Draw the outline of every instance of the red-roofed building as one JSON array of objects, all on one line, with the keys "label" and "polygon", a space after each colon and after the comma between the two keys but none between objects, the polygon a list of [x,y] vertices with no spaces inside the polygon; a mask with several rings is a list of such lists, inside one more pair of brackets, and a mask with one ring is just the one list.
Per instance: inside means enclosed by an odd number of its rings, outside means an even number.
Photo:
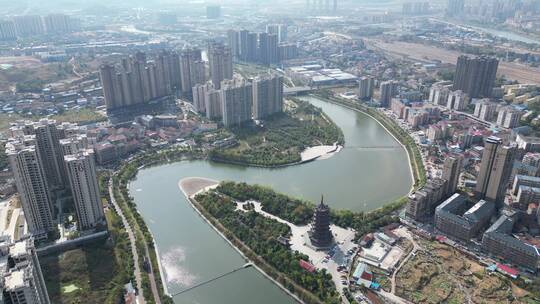
[{"label": "red-roofed building", "polygon": [[502,273],[511,277],[515,279],[519,276],[519,271],[513,268],[503,264],[499,263],[497,263],[497,270]]},{"label": "red-roofed building", "polygon": [[437,235],[435,239],[439,242],[442,243],[444,243],[446,241],[446,237],[441,235]]},{"label": "red-roofed building", "polygon": [[304,269],[309,272],[314,272],[316,269],[314,265],[304,260],[300,260],[299,263],[300,266]]},{"label": "red-roofed building", "polygon": [[366,280],[370,282],[372,281],[373,277],[372,273],[370,272],[363,272],[360,278],[364,280]]}]

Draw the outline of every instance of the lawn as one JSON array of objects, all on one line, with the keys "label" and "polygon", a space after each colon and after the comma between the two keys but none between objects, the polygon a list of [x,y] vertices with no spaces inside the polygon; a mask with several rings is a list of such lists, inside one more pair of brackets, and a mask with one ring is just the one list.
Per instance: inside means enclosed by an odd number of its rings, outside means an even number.
[{"label": "lawn", "polygon": [[123,287],[131,278],[131,257],[129,256],[127,236],[121,225],[119,218],[109,210],[106,214],[112,239],[93,242],[79,248],[60,253],[40,257],[41,266],[51,302],[57,304],[88,303],[105,304],[117,304],[123,294]]},{"label": "lawn", "polygon": [[87,246],[55,255],[51,255],[41,258],[40,261],[50,298],[53,303],[106,303],[109,297],[109,283],[113,280],[115,271],[117,267],[116,261],[113,257],[113,247],[107,244],[106,241],[100,241],[88,246]]},{"label": "lawn", "polygon": [[69,122],[81,124],[90,123],[94,122],[105,121],[107,118],[93,109],[88,108],[84,108],[77,111],[73,110],[67,111],[61,114],[52,116],[51,118],[56,120],[59,122]]}]

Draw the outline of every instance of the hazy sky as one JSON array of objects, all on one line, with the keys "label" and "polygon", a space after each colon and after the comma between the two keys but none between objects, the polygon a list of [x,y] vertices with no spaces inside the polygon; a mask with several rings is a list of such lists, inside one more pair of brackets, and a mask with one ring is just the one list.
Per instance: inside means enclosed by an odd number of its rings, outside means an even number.
[{"label": "hazy sky", "polygon": [[[14,0],[0,0],[0,5],[2,8],[1,14],[15,15],[24,14],[40,14],[54,12],[70,12],[92,9],[99,7],[119,8],[134,7],[144,7],[152,9],[170,9],[181,10],[183,5],[193,9],[199,7],[203,9],[206,4],[220,4],[226,7],[231,7],[253,9],[255,4],[259,7],[270,7],[274,6],[280,9],[287,7],[305,6],[306,0]],[[400,9],[403,2],[416,1],[414,0],[338,0],[339,6],[352,8],[359,7],[375,7],[393,9]],[[431,4],[444,2],[447,0],[434,0],[430,1]]]}]

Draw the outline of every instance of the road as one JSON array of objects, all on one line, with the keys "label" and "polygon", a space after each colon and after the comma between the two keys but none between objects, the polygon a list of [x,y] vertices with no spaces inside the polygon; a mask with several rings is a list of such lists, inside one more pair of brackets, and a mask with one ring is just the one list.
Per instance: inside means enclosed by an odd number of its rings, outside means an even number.
[{"label": "road", "polygon": [[149,269],[148,273],[150,284],[150,285],[154,299],[155,304],[161,304],[159,293],[156,282],[155,277],[155,275],[152,264],[150,261],[150,255],[148,246],[146,242],[144,242],[145,250],[145,254],[149,263],[148,262]]},{"label": "road", "polygon": [[412,255],[413,256],[418,250],[422,249],[421,248],[414,239],[408,232],[405,237],[410,240],[413,244],[413,248],[409,254],[404,258],[395,270],[392,275],[391,280],[391,294],[395,295],[396,289],[396,276],[398,272],[399,272],[403,265],[405,265]]},{"label": "road", "polygon": [[109,187],[108,187],[110,199],[117,213],[120,217],[123,225],[126,230],[130,242],[131,252],[133,257],[134,267],[134,274],[136,282],[136,287],[138,291],[137,300],[138,304],[145,304],[142,285],[142,278],[141,273],[138,253],[136,247],[136,240],[133,231],[121,209],[115,199],[113,194],[112,177],[109,181]]},{"label": "road", "polygon": [[412,303],[408,301],[393,294],[386,292],[382,289],[376,292],[376,293],[385,299],[389,301],[388,302],[392,303],[403,304],[410,304]]}]

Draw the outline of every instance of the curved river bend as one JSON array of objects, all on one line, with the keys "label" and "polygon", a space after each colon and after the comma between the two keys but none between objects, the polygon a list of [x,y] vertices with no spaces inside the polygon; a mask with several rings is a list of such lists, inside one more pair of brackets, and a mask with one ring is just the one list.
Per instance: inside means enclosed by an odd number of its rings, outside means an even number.
[{"label": "curved river bend", "polygon": [[[244,260],[214,231],[197,215],[178,188],[178,181],[185,177],[205,177],[217,180],[231,180],[268,185],[278,191],[316,202],[323,193],[326,201],[333,208],[356,210],[372,210],[408,193],[413,184],[406,152],[386,130],[370,117],[338,105],[325,102],[313,97],[303,97],[320,108],[343,130],[346,147],[332,157],[297,166],[276,169],[250,168],[200,161],[188,161],[144,169],[130,185],[130,192],[153,235],[157,244],[164,274],[169,293],[173,293],[193,284],[213,277],[243,264]],[[255,270],[249,269],[234,274],[224,279],[176,297],[174,303],[191,304],[246,304],[255,303],[262,304],[295,303],[291,298]]]}]

